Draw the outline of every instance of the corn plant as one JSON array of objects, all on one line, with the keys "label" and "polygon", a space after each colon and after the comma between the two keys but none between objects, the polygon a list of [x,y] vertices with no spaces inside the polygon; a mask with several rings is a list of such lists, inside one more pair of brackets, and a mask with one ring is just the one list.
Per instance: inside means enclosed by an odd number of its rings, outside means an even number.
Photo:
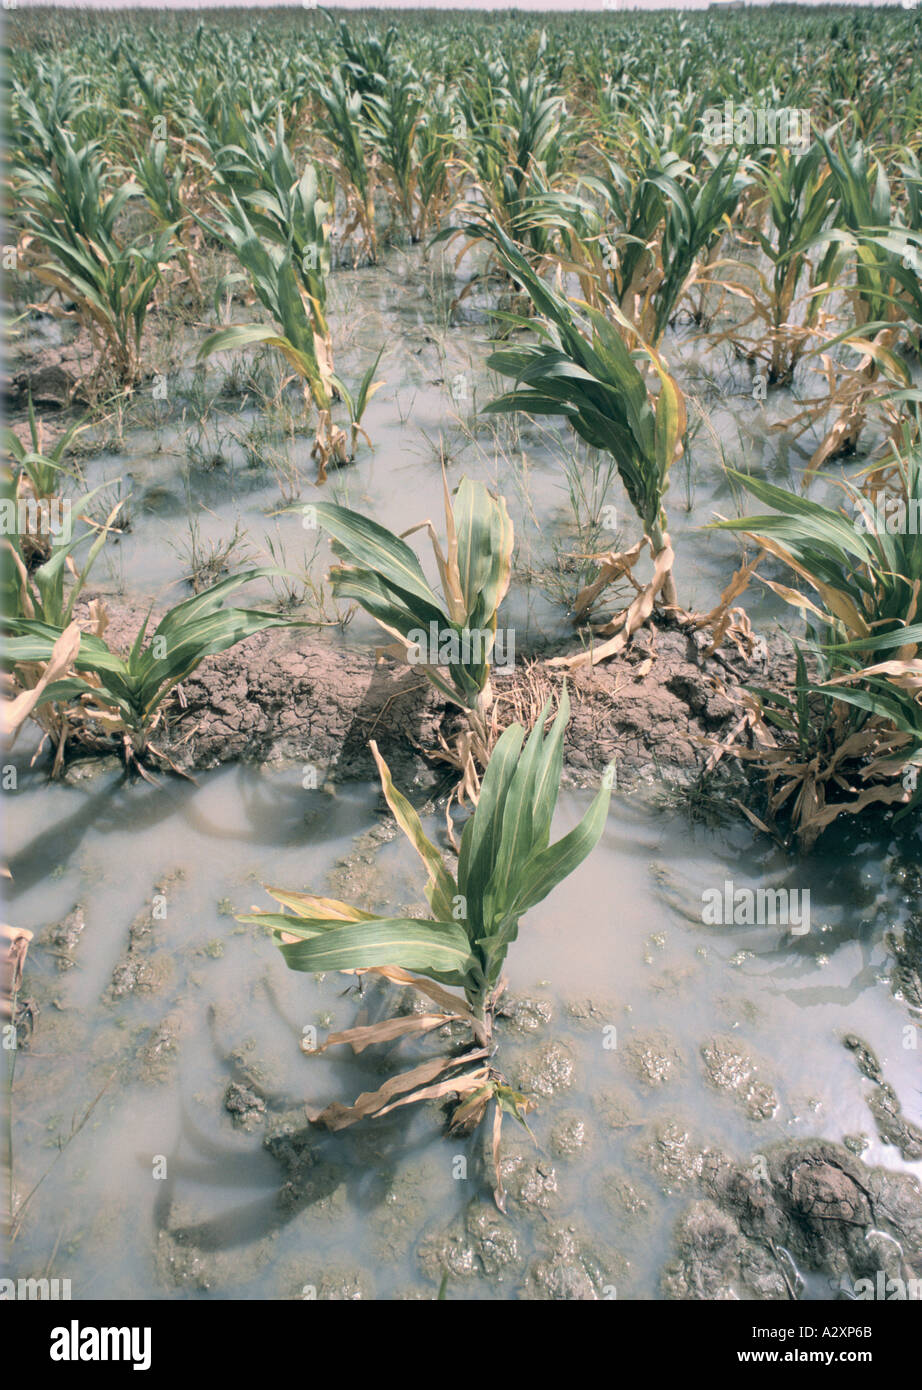
[{"label": "corn plant", "polygon": [[185,219],[183,185],[187,173],[186,161],[181,156],[175,160],[172,170],[168,168],[169,145],[165,139],[156,139],[152,137],[145,150],[137,155],[133,172],[153,214],[164,227],[176,227]]},{"label": "corn plant", "polygon": [[[922,624],[918,598],[922,589],[922,554],[918,539],[922,515],[922,457],[916,447],[870,475],[863,490],[843,482],[853,516],[757,479],[730,471],[730,476],[773,510],[769,513],[714,523],[716,527],[744,533],[787,565],[802,583],[797,589],[763,578],[763,582],[805,618],[818,675],[808,680],[804,659],[798,650],[797,684],[800,706],[776,691],[754,690],[753,720],[761,732],[763,748],[752,756],[768,771],[774,791],[768,804],[772,816],[791,800],[795,831],[802,845],[809,845],[837,815],[874,803],[891,804],[907,800],[907,788],[898,778],[922,749],[922,718],[918,696],[922,683]],[[788,735],[787,745],[763,737],[771,724]],[[893,659],[877,660],[882,652],[895,652]],[[860,769],[849,777],[849,761]]]},{"label": "corn plant", "polygon": [[425,98],[422,86],[414,69],[409,64],[390,79],[384,93],[368,93],[365,99],[370,137],[378,152],[383,170],[390,182],[405,225],[413,241],[418,241],[421,235],[417,210],[418,149],[417,144],[418,131],[424,119]]},{"label": "corn plant", "polygon": [[[862,142],[857,141],[847,148],[840,132],[836,148],[822,136],[819,141],[825,153],[838,193],[837,226],[855,237],[866,231],[889,230],[896,218],[892,203],[890,182],[882,163],[869,153]],[[855,288],[853,298],[857,326],[861,328],[870,322],[895,318],[892,291],[893,270],[899,266],[899,255],[873,241],[861,241],[855,259]]]},{"label": "corn plant", "polygon": [[182,150],[171,152],[168,140],[151,137],[145,149],[135,155],[133,163],[133,173],[154,217],[163,230],[169,229],[175,238],[181,263],[195,297],[200,300],[202,296],[201,285],[196,265],[196,247],[191,240],[198,232],[186,209],[186,202],[190,194],[191,173],[189,164]]},{"label": "corn plant", "polygon": [[51,164],[60,152],[62,135],[72,132],[90,106],[85,96],[85,81],[59,61],[49,66],[40,61],[35,74],[27,84],[12,76],[12,119],[10,123],[10,133],[16,156],[21,162]]},{"label": "corn plant", "polygon": [[492,701],[490,665],[497,627],[497,611],[510,583],[514,531],[503,498],[493,498],[482,484],[463,478],[453,503],[444,482],[446,545],[444,552],[430,521],[403,532],[404,537],[427,528],[441,581],[441,597],[428,583],[416,554],[403,539],[371,519],[333,504],[316,503],[317,520],[333,539],[335,552],[346,562],[330,570],[334,596],[357,601],[394,640],[385,650],[398,659],[416,665],[437,690],[466,713],[470,732],[461,736],[453,760],[464,775],[464,789],[474,800],[478,784],[476,764],[485,767],[489,754],[490,733],[486,717]]},{"label": "corn plant", "polygon": [[394,51],[398,37],[398,30],[390,24],[382,39],[367,30],[362,34],[353,33],[346,21],[341,21],[338,36],[338,42],[343,55],[343,68],[353,89],[359,92],[364,99],[370,94],[383,92],[391,79],[394,62]]},{"label": "corn plant", "polygon": [[199,167],[204,179],[221,187],[228,185],[237,193],[256,186],[258,179],[253,170],[240,159],[241,153],[249,151],[276,107],[274,102],[259,110],[251,101],[247,110],[225,84],[220,84],[205,96],[204,92],[190,100],[186,123],[189,154],[194,164]]},{"label": "corn plant", "polygon": [[128,202],[142,190],[131,180],[110,191],[111,173],[100,156],[98,141],[75,149],[64,131],[52,166],[20,168],[16,188],[23,207],[24,246],[29,249],[28,267],[38,279],[54,288],[73,309],[60,308],[55,311],[61,317],[76,316],[86,325],[101,356],[109,361],[119,381],[131,386],[141,374],[140,345],[144,324],[164,265],[171,255],[172,227],[163,228],[151,241],[144,237],[124,242],[116,232],[116,222]]},{"label": "corn plant", "polygon": [[699,262],[712,260],[746,183],[737,168],[738,157],[728,150],[705,174],[697,175],[687,160],[647,135],[638,140],[625,164],[602,154],[604,173],[583,175],[580,182],[581,193],[535,193],[523,214],[520,224],[559,228],[564,246],[563,267],[576,271],[585,300],[598,309],[605,298],[614,301],[631,322],[640,341],[658,346],[682,301],[702,272]]},{"label": "corn plant", "polygon": [[[326,318],[327,283],[331,262],[329,237],[332,208],[321,195],[317,169],[308,161],[299,175],[286,135],[281,109],[277,114],[274,142],[269,141],[261,128],[240,123],[235,144],[219,148],[215,155],[215,184],[234,206],[235,196],[259,236],[289,251],[299,279],[308,296],[319,334],[329,340]],[[203,223],[214,237],[224,239],[220,230]]]},{"label": "corn plant", "polygon": [[680,179],[690,168],[678,155],[643,141],[633,152],[630,166],[598,151],[601,172],[580,177],[580,193],[555,193],[546,201],[535,199],[531,206],[531,217],[559,227],[565,249],[565,257],[578,276],[583,299],[600,309],[603,296],[615,301],[627,316],[642,326],[649,313],[646,307],[658,280],[656,249],[668,200],[680,198]]},{"label": "corn plant", "polygon": [[[612,578],[638,559],[642,546],[649,546],[654,559],[654,577],[613,629],[613,639],[583,656],[565,659],[574,663],[597,662],[621,649],[639,625],[648,619],[659,592],[670,606],[677,601],[672,573],[674,555],[666,528],[664,504],[670,468],[682,451],[686,425],[684,397],[655,350],[647,347],[636,355],[649,361],[660,388],[657,395],[615,326],[599,311],[587,306],[582,321],[570,303],[551,290],[494,221],[483,224],[508,270],[528,294],[539,317],[537,323],[521,317],[519,327],[534,330],[539,342],[502,348],[488,358],[488,366],[515,381],[515,388],[485,407],[492,412],[523,411],[564,417],[586,443],[611,455],[644,531],[644,541],[625,555],[607,556],[600,577],[577,601],[577,615],[581,615]],[[632,327],[612,303],[608,311],[627,333]]]},{"label": "corn plant", "polygon": [[231,204],[220,224],[203,223],[210,234],[223,241],[234,253],[246,273],[255,295],[279,325],[254,324],[225,327],[208,336],[198,351],[199,362],[218,351],[232,351],[263,344],[278,349],[302,382],[306,409],[316,408],[319,420],[311,453],[318,463],[318,483],[325,481],[329,462],[347,462],[347,441],[344,432],[333,423],[331,411],[334,387],[332,347],[322,307],[301,286],[291,247],[264,246],[235,195],[231,195]]},{"label": "corn plant", "polygon": [[50,513],[49,503],[58,496],[63,479],[73,473],[63,460],[75,436],[85,425],[80,421],[73,423],[46,453],[44,445],[42,427],[36,418],[30,392],[28,410],[31,450],[23,444],[13,430],[5,427],[0,432],[3,445],[18,470],[14,479],[16,503],[25,502],[28,517],[30,502],[34,503],[35,525],[19,531],[18,539],[28,566],[32,566],[36,557],[47,558],[50,548],[47,523]]},{"label": "corn plant", "polygon": [[655,346],[660,343],[668,326],[701,269],[700,262],[713,256],[736,208],[747,179],[738,170],[738,155],[728,149],[709,169],[689,182],[678,184],[678,194],[668,199],[660,249],[661,277],[652,298],[652,327],[642,323],[642,331]]},{"label": "corn plant", "polygon": [[414,190],[417,215],[410,235],[421,240],[438,221],[448,201],[452,186],[452,173],[456,152],[456,142],[451,96],[443,83],[427,93],[423,118],[416,131],[416,165]]},{"label": "corn plant", "polygon": [[827,641],[854,642],[883,635],[913,622],[922,580],[922,551],[917,540],[922,508],[922,461],[916,449],[903,457],[896,455],[883,483],[881,467],[871,474],[864,490],[844,481],[840,484],[854,511],[853,517],[760,479],[729,471],[729,476],[740,483],[760,501],[773,508],[772,513],[713,523],[715,527],[750,534],[817,592],[824,609],[789,591],[780,595],[808,616],[819,618]]},{"label": "corn plant", "polygon": [[145,71],[135,56],[125,48],[124,57],[137,85],[141,100],[138,104],[141,113],[151,126],[166,114],[166,106],[168,87],[166,78],[151,70]]},{"label": "corn plant", "polygon": [[[746,268],[756,277],[757,289],[731,276],[721,283],[750,306],[750,314],[724,335],[746,354],[749,361],[764,361],[768,385],[790,384],[799,361],[816,330],[822,327],[822,304],[830,288],[838,249],[831,243],[822,254],[812,255],[818,237],[834,213],[839,199],[835,183],[823,160],[823,146],[814,143],[804,153],[780,146],[769,161],[753,163],[758,189],[751,206],[757,219],[756,240],[769,265],[768,274],[759,266]],[[742,332],[751,322],[759,326],[757,340],[746,339]]]},{"label": "corn plant", "polygon": [[569,700],[564,686],[556,716],[546,731],[551,702],[547,702],[527,739],[522,725],[512,724],[498,740],[484,775],[480,799],[463,830],[456,875],[449,872],[438,849],[426,836],[415,809],[395,787],[385,760],[371,743],[387,804],[426,867],[430,918],[383,917],[314,894],[268,888],[282,912],[251,912],[238,920],[268,927],[289,968],[309,972],[333,970],[376,974],[413,987],[439,1008],[331,1034],[319,1052],[334,1044],[351,1043],[355,1049],[462,1021],[471,1028],[472,1043],[450,1057],[435,1059],[387,1081],[377,1092],[363,1094],[351,1107],[335,1102],[311,1118],[334,1131],[402,1105],[436,1097],[457,1097],[450,1125],[468,1130],[480,1121],[492,1100],[500,1123],[503,1110],[522,1118],[527,1103],[524,1096],[510,1090],[491,1058],[496,1005],[503,988],[502,969],[525,913],[540,902],[586,858],[601,837],[608,811],[611,779],[607,777],[579,824],[552,845],[550,833],[559,787]]},{"label": "corn plant", "polygon": [[357,231],[360,235],[360,248],[372,264],[377,261],[377,238],[374,193],[376,178],[368,127],[361,92],[348,90],[343,72],[335,67],[325,76],[319,68],[314,70],[313,91],[319,108],[315,128],[328,145],[327,160],[335,172],[346,203],[349,220],[342,237],[346,241]]},{"label": "corn plant", "polygon": [[509,162],[519,182],[520,191],[533,165],[542,164],[549,179],[564,169],[567,153],[576,133],[574,124],[568,113],[564,95],[547,77],[537,62],[527,73],[509,82],[505,94],[501,137],[509,155]]},{"label": "corn plant", "polygon": [[[825,648],[816,642],[794,643],[795,668],[793,690],[752,685],[741,693],[748,742],[735,739],[730,750],[739,759],[754,766],[764,777],[764,800],[759,814],[744,807],[749,820],[788,848],[793,840],[801,849],[808,850],[839,816],[858,814],[870,806],[897,808],[897,820],[920,804],[919,771],[922,766],[922,721],[919,698],[922,687],[922,663],[902,653],[917,648],[922,635],[922,623],[862,644],[863,656],[855,659],[847,644]],[[869,659],[869,647],[885,660]]]},{"label": "corn plant", "polygon": [[855,280],[847,291],[855,326],[845,339],[862,354],[857,367],[846,372],[844,382],[831,393],[829,403],[838,407],[838,416],[811,460],[811,474],[825,459],[854,451],[866,423],[868,403],[885,394],[906,375],[892,351],[901,334],[904,319],[922,323],[922,290],[918,274],[922,263],[919,247],[922,238],[905,237],[892,196],[890,181],[881,160],[869,154],[861,140],[847,147],[840,131],[836,147],[826,138],[819,137],[838,191],[838,210],[834,226],[817,240],[838,252],[830,275],[839,279],[848,260],[853,258]]},{"label": "corn plant", "polygon": [[[56,634],[46,659],[20,662],[15,666],[15,687],[20,691],[3,709],[3,733],[11,739],[29,716],[37,722],[56,749],[52,775],[56,775],[62,764],[69,721],[57,702],[43,696],[47,688],[69,672],[80,640],[80,631],[73,617],[74,608],[122,505],[114,507],[103,525],[88,524],[84,530],[75,530],[68,515],[65,525],[42,528],[40,549],[26,511],[26,525],[23,521],[22,497],[8,469],[3,472],[0,505],[4,513],[4,536],[0,546],[3,597],[2,612],[12,623],[21,619],[41,622]],[[102,484],[69,506],[78,521],[88,522],[87,511],[95,496],[108,485]],[[98,600],[90,604],[90,624],[98,634],[105,625],[104,607]],[[77,554],[89,541],[89,549],[78,570]]]},{"label": "corn plant", "polygon": [[370,400],[385,383],[381,380],[374,380],[384,349],[382,347],[373,363],[368,366],[353,394],[339,375],[335,379],[337,390],[348,410],[350,421],[350,453],[353,458],[357,448],[358,434],[362,435],[368,445],[372,447],[370,438],[361,423]]},{"label": "corn plant", "polygon": [[[38,704],[78,702],[81,716],[99,725],[107,733],[121,737],[127,765],[141,769],[150,752],[163,756],[150,740],[162,714],[163,703],[173,688],[190,675],[207,656],[215,655],[255,634],[274,627],[291,626],[291,620],[266,611],[222,607],[226,598],[242,584],[277,573],[263,567],[232,576],[170,609],[148,638],[148,618],[139,630],[127,657],[111,650],[101,634],[77,633],[77,644],[70,661],[71,671],[43,687]],[[5,616],[2,623],[5,635],[2,655],[5,668],[14,671],[22,664],[51,663],[55,646],[64,635],[61,626],[33,618]],[[75,595],[71,595],[64,618],[69,624]]]},{"label": "corn plant", "polygon": [[[459,87],[458,100],[465,136],[459,143],[467,156],[459,162],[473,181],[470,200],[463,201],[457,210],[462,225],[446,227],[434,240],[449,240],[464,235],[464,249],[482,237],[482,209],[509,235],[521,241],[540,258],[550,253],[552,245],[551,224],[534,209],[550,205],[566,168],[576,133],[576,125],[567,112],[564,95],[552,85],[538,67],[517,79],[505,62],[478,61],[472,81]],[[500,273],[508,273],[500,258]],[[479,277],[475,277],[465,294],[473,288]]]}]

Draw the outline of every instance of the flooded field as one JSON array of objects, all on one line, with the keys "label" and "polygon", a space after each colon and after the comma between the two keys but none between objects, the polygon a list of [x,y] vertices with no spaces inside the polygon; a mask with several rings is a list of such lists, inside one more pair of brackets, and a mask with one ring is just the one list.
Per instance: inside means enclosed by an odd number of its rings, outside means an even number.
[{"label": "flooded field", "polygon": [[[16,1130],[16,1173],[43,1180],[16,1246],[15,1265],[22,1276],[50,1268],[72,1282],[75,1297],[298,1297],[312,1284],[320,1297],[434,1297],[445,1269],[453,1296],[553,1297],[606,1284],[628,1298],[661,1298],[663,1274],[678,1258],[674,1225],[694,1201],[703,1159],[750,1166],[773,1146],[815,1136],[845,1143],[867,1163],[919,1177],[922,1169],[882,1135],[867,1102],[873,1092],[843,1040],[855,1033],[875,1052],[910,1121],[919,1121],[919,1057],[902,1046],[908,1017],[887,940],[918,914],[918,834],[890,842],[846,835],[805,869],[756,844],[747,830],[693,828],[640,793],[615,804],[597,854],[532,914],[509,962],[509,1013],[498,1028],[505,1069],[539,1101],[527,1133],[510,1133],[503,1157],[508,1216],[491,1203],[481,1136],[464,1141],[441,1135],[437,1105],[344,1135],[320,1135],[307,1127],[303,1104],[374,1088],[393,1059],[302,1055],[303,1030],[347,1027],[393,1003],[375,986],[358,995],[340,975],[314,979],[289,972],[256,927],[235,925],[231,913],[261,901],[260,882],[304,883],[348,896],[371,909],[415,902],[413,853],[381,832],[375,788],[303,791],[298,771],[235,769],[208,775],[199,786],[125,787],[117,774],[49,792],[40,779],[24,777],[10,847],[19,919],[37,930],[28,990],[35,1009],[34,1042],[20,1060],[15,1090],[29,1101]],[[810,890],[810,933],[701,923],[703,893],[713,885],[782,886],[792,879]],[[775,1273],[829,1298],[833,1282],[780,1256]],[[560,807],[561,831],[575,821],[579,807],[571,794]],[[56,847],[51,872],[44,856],[49,834]]]},{"label": "flooded field", "polygon": [[[846,250],[823,291],[805,358],[765,388],[759,353],[797,340],[789,322],[741,343],[741,298],[781,255],[755,192],[788,155],[747,149],[724,221],[697,248],[686,287],[655,316],[599,267],[596,309],[620,343],[606,429],[633,432],[642,484],[629,470],[627,445],[592,443],[598,404],[554,412],[555,375],[584,382],[592,316],[568,339],[600,234],[591,219],[551,234],[532,204],[557,168],[545,143],[519,172],[538,182],[504,222],[469,125],[451,156],[452,184],[411,239],[350,50],[338,54],[377,179],[377,223],[340,170],[327,189],[323,323],[306,279],[295,293],[313,324],[314,348],[202,341],[256,320],[269,301],[251,264],[207,219],[270,206],[231,168],[241,149],[166,101],[168,155],[185,171],[173,255],[185,268],[152,301],[138,369],[121,377],[78,311],[62,323],[34,301],[52,283],[33,259],[13,288],[8,417],[23,454],[37,410],[40,461],[65,436],[66,494],[101,548],[84,576],[84,546],[54,617],[42,576],[68,543],[19,530],[4,665],[21,697],[56,669],[52,641],[70,631],[81,641],[3,754],[7,922],[28,941],[21,978],[5,988],[15,1038],[7,1094],[9,1222],[4,1278],[67,1280],[73,1300],[378,1299],[849,1300],[880,1271],[917,1291],[922,1270],[922,829],[919,822],[919,558],[905,534],[880,558],[853,550],[855,498],[920,494],[918,302],[901,273],[919,255],[917,137],[895,117],[869,131],[895,182],[877,309],[889,293],[900,314],[873,324]],[[640,185],[643,139],[625,96],[634,78],[580,67],[562,26],[536,51],[554,130],[580,118],[559,188],[599,200],[596,137]],[[177,666],[154,705],[131,705],[93,641],[119,653],[150,651],[169,608],[251,569],[244,612],[265,620]],[[540,744],[549,763],[485,834],[494,867],[475,918],[460,887],[477,817],[484,825],[511,726],[562,708],[565,673],[574,719]],[[263,55],[267,110],[259,117],[234,90],[224,96],[257,150],[287,148],[330,175],[332,137],[313,98]],[[374,665],[440,588],[457,634],[474,615],[511,645],[510,671],[466,661]],[[438,953],[425,962],[375,954],[312,970],[319,938],[375,921],[467,932],[471,953],[456,979]],[[482,1085],[430,1091],[340,1129],[320,1119],[406,1070],[469,1054]],[[485,408],[525,378],[503,362],[550,322],[571,355],[515,413]],[[671,176],[703,189],[716,161],[691,141],[701,100],[659,133],[690,162]],[[16,111],[67,107],[38,46],[17,72]],[[589,824],[573,855],[499,910],[503,884]],[[432,242],[462,196],[497,219],[465,244]],[[431,553],[424,528],[408,536],[422,569],[392,577],[384,542],[429,522],[446,550]],[[460,111],[462,25],[445,49],[422,47]],[[23,173],[42,143],[30,114],[16,162],[28,238],[40,200]],[[343,748],[379,742],[410,811]],[[145,148],[156,104],[112,141],[112,166]],[[859,372],[832,355],[849,328],[879,337]],[[394,1034],[322,1051],[327,1035],[398,1019]],[[511,60],[501,86],[507,143],[526,77]],[[668,283],[667,209],[655,220],[659,295]],[[102,140],[74,98],[60,129]],[[335,349],[335,377],[304,365],[323,339]],[[414,1028],[451,987],[458,1012]],[[816,227],[862,237],[831,205]],[[608,207],[622,258],[638,240]],[[36,469],[11,447],[19,496]],[[74,30],[78,68],[102,39]],[[275,129],[276,88],[300,93]],[[596,645],[622,632],[613,661],[594,663]],[[72,377],[66,400],[51,401],[53,370]],[[816,558],[833,532],[847,559]],[[355,410],[368,371],[380,386]],[[552,810],[551,847],[535,826]]]}]

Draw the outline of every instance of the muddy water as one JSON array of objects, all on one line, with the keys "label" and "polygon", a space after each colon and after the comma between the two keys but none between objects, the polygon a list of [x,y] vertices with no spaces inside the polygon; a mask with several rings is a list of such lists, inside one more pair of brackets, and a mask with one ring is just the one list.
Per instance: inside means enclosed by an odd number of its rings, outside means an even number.
[{"label": "muddy water", "polygon": [[[902,1046],[909,1014],[893,992],[885,934],[909,909],[897,884],[899,865],[918,855],[919,837],[886,847],[853,838],[798,866],[754,844],[746,829],[695,829],[642,794],[615,803],[597,854],[527,918],[507,963],[511,1017],[501,1025],[499,1060],[509,1079],[534,1095],[534,1139],[507,1122],[503,1140],[509,1219],[492,1212],[481,1141],[445,1138],[435,1104],[332,1137],[307,1128],[303,1107],[372,1089],[403,1060],[438,1048],[403,1046],[389,1057],[303,1056],[303,1029],[345,1026],[394,1008],[395,991],[349,992],[347,979],[291,973],[259,928],[236,923],[231,912],[268,903],[261,882],[326,889],[379,910],[419,909],[419,877],[411,850],[379,833],[378,797],[369,789],[303,790],[300,770],[225,769],[192,785],[125,786],[114,773],[52,790],[23,767],[9,834],[15,920],[36,930],[26,986],[37,1017],[30,1047],[19,1057],[14,1098],[16,1187],[22,1198],[45,1176],[25,1210],[12,1256],[16,1273],[71,1278],[73,1296],[434,1297],[444,1268],[456,1296],[496,1298],[543,1291],[549,1259],[567,1232],[609,1296],[656,1297],[676,1218],[693,1196],[693,1155],[708,1147],[744,1161],[782,1137],[862,1137],[866,1161],[922,1174],[879,1138],[844,1033],[857,1033],[873,1048],[910,1121],[920,1117],[918,1055]],[[810,932],[795,936],[777,927],[704,925],[701,895],[726,883],[811,889]],[[568,829],[582,809],[578,795],[562,797],[555,832]],[[47,929],[66,920],[83,924],[72,943]]]},{"label": "muddy water", "polygon": [[[500,1026],[500,1062],[510,1081],[533,1095],[532,1138],[507,1120],[503,1147],[508,1218],[493,1209],[482,1139],[446,1139],[434,1104],[332,1137],[307,1129],[304,1105],[351,1098],[441,1040],[380,1055],[304,1057],[302,1037],[394,1011],[396,992],[371,989],[360,999],[343,978],[294,975],[258,928],[236,923],[233,912],[268,903],[262,882],[323,890],[380,911],[421,910],[419,874],[411,851],[386,835],[376,788],[304,789],[301,768],[229,768],[190,782],[126,785],[112,768],[50,787],[24,739],[15,759],[20,779],[8,819],[12,922],[35,931],[25,988],[36,1017],[32,1038],[18,1060],[14,1098],[14,1180],[23,1209],[12,1256],[16,1274],[70,1278],[74,1297],[434,1297],[445,1271],[448,1297],[560,1296],[567,1288],[627,1297],[660,1297],[676,1219],[694,1197],[695,1161],[706,1148],[746,1162],[780,1139],[813,1135],[848,1141],[868,1162],[922,1174],[880,1138],[845,1034],[856,1034],[874,1050],[911,1123],[922,1121],[919,1054],[905,1045],[912,1013],[895,991],[887,936],[916,907],[902,882],[919,857],[920,837],[837,827],[808,862],[784,858],[740,823],[710,830],[658,805],[655,787],[615,800],[599,850],[526,921],[508,959],[509,1016]],[[353,382],[383,341],[385,381],[364,420],[376,448],[333,477],[326,493],[399,530],[441,512],[440,446],[452,484],[466,472],[503,490],[517,526],[519,570],[505,617],[520,642],[566,630],[564,608],[535,577],[562,550],[580,548],[561,466],[574,443],[532,423],[478,423],[475,409],[500,388],[485,370],[487,323],[444,324],[453,288],[414,257],[395,252],[384,269],[334,276],[333,323],[340,371]],[[274,515],[293,492],[246,443],[265,420],[244,397],[212,408],[201,436],[175,378],[168,407],[128,429],[122,448],[87,461],[88,483],[122,476],[133,493],[131,526],[95,574],[103,590],[150,598],[183,594],[192,521],[202,542],[227,539],[238,522],[255,560],[270,534],[286,562],[321,577],[329,555],[296,514]],[[721,358],[705,361],[688,332],[665,347],[711,415],[673,479],[669,513],[682,600],[710,607],[737,557],[733,539],[699,530],[716,513],[737,510],[723,462],[788,483],[810,450],[766,431],[792,410],[789,396],[754,403],[748,378]],[[727,884],[811,891],[810,931],[703,922],[702,895]],[[312,501],[308,437],[272,443]],[[635,534],[617,480],[603,497],[620,517],[604,546]],[[757,588],[748,599],[756,623],[777,618],[776,602]],[[583,803],[572,793],[560,798],[558,834],[575,822]],[[370,642],[373,628],[356,619],[346,640]],[[809,1295],[829,1293],[813,1276]]]},{"label": "muddy water", "polygon": [[[375,448],[360,443],[357,462],[333,474],[323,496],[364,511],[398,532],[431,517],[442,530],[441,457],[453,486],[465,473],[504,493],[516,527],[518,579],[506,600],[505,621],[523,637],[565,633],[566,603],[580,588],[578,580],[541,582],[562,556],[634,543],[637,526],[616,472],[549,420],[484,416],[480,408],[510,385],[484,367],[496,323],[466,300],[462,322],[447,323],[448,308],[470,269],[468,260],[451,279],[434,253],[430,264],[417,251],[391,251],[382,267],[336,273],[331,282],[331,319],[338,372],[354,385],[383,345],[379,375],[386,383],[370,402],[363,422]],[[131,533],[108,548],[93,580],[107,591],[175,598],[191,568],[193,539],[202,553],[240,533],[230,566],[268,561],[267,542],[273,541],[279,561],[320,581],[329,563],[329,549],[300,513],[282,510],[316,501],[309,432],[305,432],[296,391],[288,391],[281,414],[259,409],[244,382],[243,365],[251,356],[216,358],[206,372],[184,369],[167,378],[167,400],[145,400],[127,417],[117,452],[104,451],[84,465],[89,485],[120,479],[121,495],[131,493]],[[746,508],[727,481],[725,464],[791,485],[805,465],[819,437],[792,438],[773,429],[796,410],[791,392],[773,392],[764,403],[753,399],[752,371],[720,351],[707,353],[692,329],[685,327],[667,336],[664,352],[689,395],[694,433],[686,456],[673,471],[668,511],[682,601],[694,609],[714,605],[740,553],[734,538],[702,530],[717,515],[733,516]],[[567,465],[584,479],[581,513],[601,515],[605,523],[590,535],[577,528],[567,480]],[[776,617],[780,609],[767,590],[756,584],[747,597],[754,622]],[[351,629],[354,641],[367,642],[375,629],[359,618]],[[221,392],[227,371],[234,373],[234,390]],[[436,579],[433,561],[424,553],[424,568]],[[812,386],[806,373],[798,394]],[[188,361],[197,343],[190,336]],[[231,318],[247,314],[236,305]]]}]

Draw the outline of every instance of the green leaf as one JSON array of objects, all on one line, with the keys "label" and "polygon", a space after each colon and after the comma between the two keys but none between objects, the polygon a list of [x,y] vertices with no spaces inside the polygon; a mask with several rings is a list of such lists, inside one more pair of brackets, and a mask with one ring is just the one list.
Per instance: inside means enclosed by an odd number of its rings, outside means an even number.
[{"label": "green leaf", "polygon": [[414,971],[443,983],[462,986],[471,982],[478,970],[467,937],[458,923],[407,918],[381,918],[368,922],[343,924],[339,919],[331,923],[312,922],[309,927],[320,932],[313,939],[279,945],[287,964],[294,969],[312,972],[361,969],[377,966],[395,966]]},{"label": "green leaf", "polygon": [[426,867],[428,874],[426,893],[431,908],[437,919],[451,919],[453,911],[453,900],[457,893],[457,885],[446,869],[438,850],[425,835],[418,815],[409,802],[395,787],[388,766],[379,753],[374,741],[370,745],[376,764],[386,800],[398,824],[416,850]]}]

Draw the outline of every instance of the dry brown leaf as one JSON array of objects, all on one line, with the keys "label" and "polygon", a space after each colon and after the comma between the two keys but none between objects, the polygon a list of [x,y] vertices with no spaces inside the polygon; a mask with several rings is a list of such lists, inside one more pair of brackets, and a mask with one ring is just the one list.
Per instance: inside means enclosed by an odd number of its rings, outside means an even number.
[{"label": "dry brown leaf", "polygon": [[487,1055],[487,1049],[480,1049],[455,1058],[429,1060],[407,1071],[389,1079],[377,1091],[361,1093],[352,1106],[345,1106],[335,1101],[317,1114],[308,1113],[311,1122],[335,1131],[347,1127],[368,1116],[380,1113],[398,1096],[426,1086],[447,1071],[465,1067],[472,1062],[484,1059]]},{"label": "dry brown leaf", "polygon": [[420,1102],[429,1099],[438,1099],[451,1094],[465,1094],[473,1090],[480,1090],[489,1074],[489,1067],[484,1067],[470,1073],[463,1073],[438,1083],[420,1089],[400,1098],[376,1112],[379,1117],[404,1105]]},{"label": "dry brown leaf", "polygon": [[361,1025],[329,1035],[323,1045],[310,1050],[309,1055],[319,1055],[332,1046],[350,1044],[355,1054],[361,1053],[367,1046],[415,1033],[427,1032],[463,1017],[459,1014],[416,1014],[405,1017],[388,1019],[373,1024]]},{"label": "dry brown leaf", "polygon": [[11,701],[3,701],[0,707],[0,733],[4,738],[13,740],[21,725],[34,709],[46,687],[63,676],[71,666],[79,651],[81,631],[75,620],[62,632],[53,645],[51,656],[40,679],[32,689],[23,691]]},{"label": "dry brown leaf", "polygon": [[631,579],[636,588],[640,588],[633,579],[632,571],[644,549],[650,545],[649,537],[643,536],[631,549],[621,552],[610,552],[594,557],[601,562],[602,567],[595,580],[580,591],[575,600],[572,615],[574,621],[579,623],[605,588],[617,578],[623,575]]},{"label": "dry brown leaf", "polygon": [[827,805],[807,820],[801,823],[798,833],[804,848],[808,848],[814,843],[820,832],[841,814],[855,815],[868,805],[876,803],[890,805],[908,800],[909,795],[898,782],[887,787],[877,786],[869,787],[860,792],[854,800]]},{"label": "dry brown leaf", "polygon": [[391,966],[376,966],[353,972],[359,974],[371,973],[380,975],[393,982],[411,986],[451,1013],[470,1019],[473,1015],[465,1000],[452,994],[447,990],[433,981],[412,974],[401,967]]},{"label": "dry brown leaf", "polygon": [[[651,580],[631,603],[618,625],[620,629],[610,641],[570,657],[551,658],[546,664],[551,667],[562,667],[569,670],[588,665],[594,665],[622,651],[628,644],[635,631],[646,623],[652,613],[656,598],[670,576],[674,560],[674,554],[668,537],[664,537],[665,544],[654,558],[654,573]],[[599,630],[603,633],[611,630],[612,624]]]}]

